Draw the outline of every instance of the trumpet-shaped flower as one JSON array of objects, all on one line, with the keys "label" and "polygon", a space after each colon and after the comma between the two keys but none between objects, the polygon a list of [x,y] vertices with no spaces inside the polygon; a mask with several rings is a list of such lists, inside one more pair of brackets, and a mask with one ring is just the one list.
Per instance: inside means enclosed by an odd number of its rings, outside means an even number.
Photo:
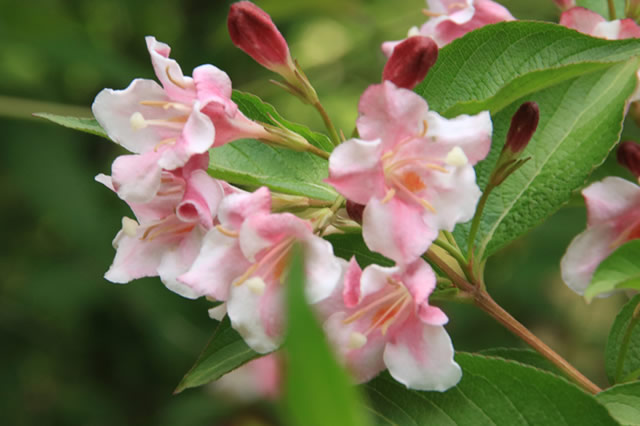
[{"label": "trumpet-shaped flower", "polygon": [[351,139],[338,146],[330,157],[328,182],[349,200],[366,206],[363,213],[363,236],[369,248],[403,264],[411,263],[424,253],[440,230],[452,230],[456,223],[465,222],[472,217],[481,193],[475,182],[474,164],[486,156],[490,148],[492,125],[488,111],[474,116],[463,115],[449,120],[428,109],[427,101],[411,91],[398,88],[389,81],[366,89],[360,101],[357,126],[361,139]]},{"label": "trumpet-shaped flower", "polygon": [[[200,251],[203,236],[213,225],[219,203],[223,196],[222,186],[207,174],[203,168],[208,162],[208,154],[201,154],[193,157],[183,168],[162,172],[160,187],[153,199],[147,203],[129,203],[137,219],[123,218],[121,230],[116,236],[112,244],[117,251],[113,263],[105,275],[106,280],[116,283],[126,283],[134,279],[150,276],[158,276],[168,288],[185,297],[191,298],[198,297],[189,287],[178,281],[177,277],[187,271]],[[111,177],[99,174],[95,179],[114,190]]]},{"label": "trumpet-shaped flower", "polygon": [[640,186],[618,177],[608,177],[603,180],[592,184],[582,191],[586,204],[588,217],[586,230],[573,239],[561,261],[562,278],[567,285],[577,293],[582,295],[591,281],[594,272],[600,263],[621,245],[631,240],[640,238]]},{"label": "trumpet-shaped flower", "polygon": [[[346,271],[343,288],[338,288],[332,299],[341,290],[341,303],[331,302],[332,312],[325,322],[324,327],[339,356],[353,374],[357,382],[364,382],[371,379],[386,367],[394,378],[408,387],[414,389],[443,391],[455,385],[461,377],[461,370],[453,359],[453,348],[450,339],[443,326],[449,320],[441,310],[428,304],[428,299],[435,286],[435,274],[428,264],[421,259],[405,267],[384,268],[377,265],[370,265],[362,271],[353,258]],[[327,306],[320,308],[327,316]]]},{"label": "trumpet-shaped flower", "polygon": [[169,58],[170,47],[147,36],[146,41],[155,72],[162,86],[151,80],[135,79],[126,90],[105,89],[98,94],[92,106],[93,114],[112,139],[135,154],[119,157],[114,163],[112,169],[113,185],[119,196],[127,201],[142,203],[150,201],[161,186],[162,170],[172,170],[184,166],[192,155],[205,153],[211,146],[217,146],[241,137],[261,137],[268,134],[264,128],[245,117],[231,99],[231,82],[226,73],[211,65],[202,65],[193,70],[193,77],[185,77],[176,61]]},{"label": "trumpet-shaped flower", "polygon": [[[442,47],[454,40],[463,36],[469,32],[487,25],[505,21],[516,20],[507,9],[498,3],[490,0],[427,0],[428,9],[424,13],[432,17],[419,28],[414,27],[409,30],[408,37],[415,35],[420,35],[432,38],[437,43],[438,47]],[[382,46],[382,51],[389,58],[394,49],[403,40],[385,42]]]},{"label": "trumpet-shaped flower", "polygon": [[564,11],[561,15],[559,24],[564,26],[592,36],[612,40],[640,37],[640,27],[631,19],[627,19],[608,21],[597,13],[582,7],[574,7]]}]

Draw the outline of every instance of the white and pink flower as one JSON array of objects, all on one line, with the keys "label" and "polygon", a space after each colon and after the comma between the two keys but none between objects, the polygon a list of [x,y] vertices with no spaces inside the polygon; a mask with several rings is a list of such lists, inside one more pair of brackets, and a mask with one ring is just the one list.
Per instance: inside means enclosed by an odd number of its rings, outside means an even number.
[{"label": "white and pink flower", "polygon": [[[506,21],[516,20],[505,7],[491,0],[427,0],[428,10],[424,12],[432,17],[419,28],[414,27],[409,30],[408,37],[420,35],[432,38],[441,48],[456,39],[461,37],[470,32],[486,25]],[[394,49],[402,40],[386,42],[382,44],[382,51],[389,58]]]},{"label": "white and pink flower", "polygon": [[245,117],[231,99],[231,82],[226,73],[212,65],[203,65],[194,69],[193,77],[185,77],[176,61],[169,58],[170,47],[147,36],[146,41],[155,72],[162,86],[152,80],[136,79],[124,90],[105,89],[98,94],[92,106],[95,117],[111,138],[134,154],[119,157],[114,163],[112,169],[113,185],[119,196],[127,201],[138,203],[149,202],[160,188],[162,170],[173,170],[183,166],[193,155],[205,153],[210,148],[243,137],[261,137],[268,134],[264,128]]},{"label": "white and pink flower", "polygon": [[428,299],[436,284],[436,277],[430,266],[421,259],[405,267],[386,268],[372,264],[362,271],[353,258],[345,272],[344,287],[338,289],[331,298],[317,306],[326,318],[324,328],[339,356],[350,370],[358,383],[368,381],[386,368],[395,379],[412,389],[444,391],[455,385],[461,377],[461,370],[452,357],[454,353],[450,338],[443,326],[449,320],[439,308],[429,305]]},{"label": "white and pink flower", "polygon": [[640,186],[618,177],[608,177],[600,181],[592,184],[582,191],[586,204],[588,217],[586,230],[573,239],[561,261],[562,278],[567,285],[578,294],[582,295],[591,281],[594,272],[600,263],[621,245],[631,240],[640,238]]},{"label": "white and pink flower", "polygon": [[425,252],[440,230],[453,230],[455,224],[471,220],[481,193],[475,181],[474,165],[488,154],[491,142],[492,124],[487,111],[473,116],[463,115],[449,120],[428,109],[427,101],[411,91],[398,88],[390,81],[367,88],[360,101],[357,127],[361,139],[351,139],[338,146],[330,157],[328,182],[349,200],[366,206],[363,213],[363,236],[368,247],[402,264],[411,263]]},{"label": "white and pink flower", "polygon": [[574,7],[562,12],[559,24],[564,26],[592,36],[611,40],[615,40],[640,37],[640,28],[631,18],[609,21],[595,12],[582,7]]},{"label": "white and pink flower", "polygon": [[[203,236],[213,225],[219,204],[224,194],[221,184],[205,172],[208,161],[208,153],[193,156],[184,167],[169,171],[162,171],[160,186],[153,199],[146,203],[128,203],[136,216],[136,220],[124,217],[122,228],[115,237],[113,244],[117,251],[113,263],[105,275],[106,280],[116,283],[126,283],[134,279],[157,275],[168,288],[185,297],[192,298],[198,297],[189,287],[178,281],[177,277],[187,271],[200,251]],[[99,174],[95,179],[115,191],[111,177]]]}]

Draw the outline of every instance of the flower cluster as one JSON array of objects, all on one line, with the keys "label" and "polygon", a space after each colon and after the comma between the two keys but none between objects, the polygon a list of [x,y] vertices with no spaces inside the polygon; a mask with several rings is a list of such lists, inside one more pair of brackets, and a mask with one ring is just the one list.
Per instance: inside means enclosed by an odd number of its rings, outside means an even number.
[{"label": "flower cluster", "polygon": [[[467,1],[463,3],[428,1],[432,12],[442,15],[424,25],[422,35],[397,43],[379,83],[369,87],[360,98],[356,138],[338,142],[332,153],[321,151],[287,128],[249,120],[232,100],[231,82],[226,73],[212,65],[198,66],[188,78],[169,56],[170,47],[148,36],[146,42],[159,83],[136,78],[126,90],[104,89],[95,99],[92,111],[111,139],[131,152],[114,160],[111,177],[101,174],[95,177],[129,205],[136,219],[125,218],[113,243],[117,254],[105,277],[112,282],[125,283],[144,276],[157,276],[171,290],[187,298],[205,297],[218,303],[209,313],[216,319],[228,315],[233,327],[253,350],[266,355],[281,346],[286,325],[282,303],[292,246],[301,245],[305,256],[307,299],[316,311],[337,354],[359,383],[370,379],[387,367],[394,378],[411,388],[443,391],[457,384],[462,372],[453,359],[452,343],[444,327],[449,318],[428,300],[436,286],[436,274],[422,257],[438,234],[472,218],[481,193],[475,181],[474,165],[489,153],[493,125],[488,112],[446,119],[430,109],[425,99],[411,91],[424,77],[437,58],[438,46],[486,23],[513,19],[506,9],[488,0]],[[213,178],[207,173],[210,149],[234,141],[248,138],[328,158],[328,182],[340,195],[331,208],[309,207],[308,211],[273,209],[272,201],[281,196],[264,187],[250,191]],[[291,57],[288,46],[268,15],[250,2],[232,4],[228,24],[233,42],[265,67],[281,75],[285,81],[278,84],[310,105],[321,108],[318,96],[298,64]],[[372,264],[362,269],[353,257],[349,262],[335,257],[332,246],[323,236],[337,218],[336,212],[345,204],[362,226],[363,239],[369,248],[395,261],[393,268]]]}]

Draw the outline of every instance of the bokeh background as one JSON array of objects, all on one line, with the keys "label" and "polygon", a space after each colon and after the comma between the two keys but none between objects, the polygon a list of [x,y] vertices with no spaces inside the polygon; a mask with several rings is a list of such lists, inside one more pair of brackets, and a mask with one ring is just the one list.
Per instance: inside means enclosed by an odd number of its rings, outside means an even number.
[{"label": "bokeh background", "polygon": [[[103,87],[125,88],[134,77],[154,78],[143,37],[150,34],[171,45],[173,54],[187,75],[197,64],[212,63],[228,72],[236,89],[253,92],[275,106],[284,117],[323,129],[314,112],[267,81],[275,77],[232,46],[226,30],[226,15],[230,1],[31,0],[27,2],[0,0],[0,219],[0,417],[5,425],[164,425],[269,424],[268,413],[259,405],[249,410],[233,406],[207,386],[172,396],[172,391],[198,355],[213,330],[206,302],[185,300],[165,289],[158,279],[145,279],[126,285],[113,285],[102,278],[114,255],[111,242],[128,208],[113,194],[92,179],[99,172],[109,173],[111,161],[122,152],[119,147],[99,138],[58,127],[30,117],[35,112],[89,116],[92,99]],[[489,263],[487,281],[498,302],[598,383],[604,385],[603,352],[609,327],[625,299],[624,294],[588,304],[565,288],[559,277],[558,261],[572,237],[585,227],[585,212],[579,196],[541,226],[500,253]],[[358,97],[369,84],[379,81],[384,59],[378,47],[382,41],[403,38],[409,26],[422,24],[423,0],[308,0],[297,2],[268,0],[256,2],[273,16],[337,125],[348,133],[353,128]],[[496,346],[524,346],[484,314],[468,306],[445,306],[452,322],[447,326],[457,350],[473,351]],[[502,1],[520,19],[557,20],[558,14],[552,2]],[[610,159],[595,175],[624,174]],[[638,139],[638,129],[630,122],[625,135]]]}]

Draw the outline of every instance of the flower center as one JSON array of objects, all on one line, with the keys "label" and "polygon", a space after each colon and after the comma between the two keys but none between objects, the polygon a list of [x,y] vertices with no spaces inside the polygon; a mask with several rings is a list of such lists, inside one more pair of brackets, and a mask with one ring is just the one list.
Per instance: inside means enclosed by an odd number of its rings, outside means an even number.
[{"label": "flower center", "polygon": [[182,236],[192,231],[196,225],[193,223],[187,223],[183,222],[176,217],[174,213],[160,220],[153,222],[146,226],[141,239],[149,242],[161,236]]},{"label": "flower center", "polygon": [[[295,241],[295,237],[288,237],[264,251],[259,260],[250,266],[240,277],[235,280],[233,284],[237,286],[247,283],[253,282],[254,278],[258,278],[264,282],[266,280],[278,282],[282,282],[283,278],[288,266],[291,249]],[[250,289],[255,292],[254,286]]]}]

